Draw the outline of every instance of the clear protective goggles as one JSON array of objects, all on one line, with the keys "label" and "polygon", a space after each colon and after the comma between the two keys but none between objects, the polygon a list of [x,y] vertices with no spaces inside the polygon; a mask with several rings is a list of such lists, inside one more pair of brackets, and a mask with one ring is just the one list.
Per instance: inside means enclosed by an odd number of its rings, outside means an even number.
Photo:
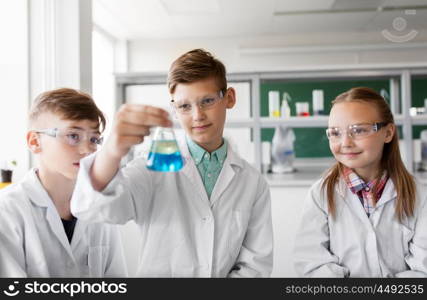
[{"label": "clear protective goggles", "polygon": [[326,129],[326,134],[329,140],[333,142],[341,140],[345,132],[351,138],[355,140],[362,139],[371,135],[378,131],[389,123],[383,122],[378,122],[371,124],[359,124],[349,125],[346,130],[337,127],[333,127]]},{"label": "clear protective goggles", "polygon": [[65,128],[67,129],[49,128],[51,129],[33,130],[40,134],[44,134],[52,137],[57,138],[62,142],[67,144],[71,146],[78,146],[83,142],[88,140],[90,143],[90,147],[96,148],[103,143],[103,137],[98,132],[90,131],[85,130],[77,128]]},{"label": "clear protective goggles", "polygon": [[176,101],[172,99],[171,103],[175,111],[180,114],[190,114],[194,111],[193,106],[198,106],[200,110],[204,111],[212,108],[217,104],[224,98],[224,93],[221,89],[216,95],[209,96],[202,98],[204,99],[199,100],[194,103],[193,104],[187,101]]}]

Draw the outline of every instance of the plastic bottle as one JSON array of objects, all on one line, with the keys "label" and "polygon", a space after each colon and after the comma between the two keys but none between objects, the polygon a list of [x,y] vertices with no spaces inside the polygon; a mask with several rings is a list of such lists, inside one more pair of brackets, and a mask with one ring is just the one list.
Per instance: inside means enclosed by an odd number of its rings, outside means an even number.
[{"label": "plastic bottle", "polygon": [[268,173],[271,169],[271,143],[267,141],[263,141],[261,144],[262,150],[262,155],[261,159],[262,165],[262,172],[264,173]]},{"label": "plastic bottle", "polygon": [[280,94],[279,96],[279,91],[269,91],[268,95],[269,111],[269,117],[276,117],[274,118],[280,117],[280,104],[279,100]]},{"label": "plastic bottle", "polygon": [[312,99],[313,115],[324,115],[324,95],[323,90],[313,90],[312,93]]},{"label": "plastic bottle", "polygon": [[289,100],[291,100],[290,96],[286,91],[284,94],[283,92],[283,96],[281,105],[281,109],[280,113],[282,118],[289,118],[291,115],[290,107],[288,101]]},{"label": "plastic bottle", "polygon": [[272,173],[288,173],[296,171],[293,166],[294,160],[295,159],[294,146],[295,136],[292,128],[285,126],[277,126],[272,141]]}]

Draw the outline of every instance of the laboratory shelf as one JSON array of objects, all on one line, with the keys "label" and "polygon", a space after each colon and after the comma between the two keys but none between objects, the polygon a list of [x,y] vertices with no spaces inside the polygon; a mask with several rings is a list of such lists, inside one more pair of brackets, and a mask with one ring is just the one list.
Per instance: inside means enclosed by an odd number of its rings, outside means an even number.
[{"label": "laboratory shelf", "polygon": [[[332,156],[327,158],[301,159],[295,159],[294,166],[297,171],[290,173],[277,174],[275,173],[265,173],[263,174],[270,187],[303,187],[307,189],[323,176],[328,169],[336,162]],[[417,171],[413,173],[420,184],[427,185],[427,171]]]},{"label": "laboratory shelf", "polygon": [[[368,78],[373,79],[377,78],[382,79],[388,78],[390,82],[390,107],[395,116],[395,121],[397,125],[401,126],[403,134],[402,151],[406,153],[404,160],[406,166],[412,173],[414,169],[414,162],[412,132],[412,125],[427,125],[427,115],[410,116],[409,112],[412,101],[411,88],[411,76],[427,75],[427,65],[412,64],[398,65],[379,65],[341,66],[333,66],[321,69],[317,68],[297,68],[274,72],[249,72],[228,74],[228,82],[248,82],[250,87],[250,111],[253,118],[237,119],[227,119],[225,127],[230,128],[251,128],[251,138],[253,142],[254,164],[258,170],[262,170],[262,128],[274,128],[280,125],[299,128],[325,128],[328,124],[328,116],[319,116],[279,118],[261,117],[261,104],[260,88],[262,83],[273,81],[297,81],[302,82],[315,79],[330,80],[358,79],[363,80]],[[129,85],[166,84],[166,74],[152,73],[124,73],[115,75],[117,99],[126,99],[126,87]],[[314,179],[305,175],[314,174],[318,176],[319,172],[314,169],[306,170],[302,167],[300,173],[279,175],[270,173],[266,175],[272,184],[283,181],[298,182],[305,184]],[[180,127],[174,120],[174,126]],[[121,102],[117,101],[117,109]]]},{"label": "laboratory shelf", "polygon": [[266,180],[270,187],[310,187],[314,183],[321,178],[325,171],[329,169],[335,162],[335,158],[329,157],[328,158],[300,159],[296,159],[294,163],[295,171],[296,172],[279,174],[273,173],[264,173]]},{"label": "laboratory shelf", "polygon": [[427,125],[427,114],[425,115],[423,115],[411,116],[411,121],[413,125]]},{"label": "laboratory shelf", "polygon": [[260,117],[260,124],[261,128],[270,128],[275,127],[281,125],[285,125],[291,127],[328,127],[328,116],[312,116],[302,117],[292,116],[288,118],[282,118]]},{"label": "laboratory shelf", "polygon": [[[254,127],[255,122],[253,119],[247,118],[245,119],[231,119],[226,121],[225,126],[227,128],[250,128]],[[180,129],[181,127],[178,121],[177,120],[173,120],[173,127],[177,129]]]},{"label": "laboratory shelf", "polygon": [[[275,127],[281,125],[285,125],[291,127],[301,127],[305,128],[310,127],[316,128],[314,127],[322,128],[328,126],[328,120],[329,116],[316,116],[298,117],[294,116],[289,118],[278,118],[264,117],[260,118],[260,122],[261,128],[270,128]],[[404,118],[402,115],[395,115],[395,123],[402,126]],[[422,124],[427,124],[427,114],[424,120]]]},{"label": "laboratory shelf", "polygon": [[246,119],[227,119],[226,124],[225,122],[225,127],[230,128],[250,128],[254,126],[255,122],[253,119],[248,118]]}]

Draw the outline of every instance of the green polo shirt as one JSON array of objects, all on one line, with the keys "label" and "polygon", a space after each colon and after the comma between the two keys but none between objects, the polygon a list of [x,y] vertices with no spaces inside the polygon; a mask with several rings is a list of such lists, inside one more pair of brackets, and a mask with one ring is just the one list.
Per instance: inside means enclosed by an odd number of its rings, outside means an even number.
[{"label": "green polo shirt", "polygon": [[223,163],[227,155],[227,143],[223,138],[223,143],[221,147],[211,153],[205,150],[189,138],[187,138],[187,144],[191,155],[196,165],[209,198],[210,198],[212,192],[223,165]]}]

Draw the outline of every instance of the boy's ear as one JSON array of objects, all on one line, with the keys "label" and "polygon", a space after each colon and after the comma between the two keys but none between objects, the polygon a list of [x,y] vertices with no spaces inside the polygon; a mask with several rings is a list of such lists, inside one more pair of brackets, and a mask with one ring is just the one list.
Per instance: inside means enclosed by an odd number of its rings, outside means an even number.
[{"label": "boy's ear", "polygon": [[41,146],[39,136],[39,134],[34,131],[28,131],[27,134],[26,138],[27,140],[27,145],[30,150],[33,154],[36,154],[41,152]]},{"label": "boy's ear", "polygon": [[226,95],[226,108],[229,109],[233,108],[236,102],[236,96],[235,89],[231,87],[230,86],[227,90]]},{"label": "boy's ear", "polygon": [[396,128],[394,124],[390,124],[385,128],[386,130],[386,136],[385,143],[387,143],[391,142],[392,139],[395,133]]}]

